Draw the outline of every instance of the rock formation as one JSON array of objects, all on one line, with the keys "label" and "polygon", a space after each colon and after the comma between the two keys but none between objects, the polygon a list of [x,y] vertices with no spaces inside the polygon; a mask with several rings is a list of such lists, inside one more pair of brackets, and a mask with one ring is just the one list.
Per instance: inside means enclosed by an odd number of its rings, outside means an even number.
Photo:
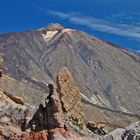
[{"label": "rock formation", "polygon": [[42,136],[42,140],[47,140],[45,139],[52,140],[57,138],[57,139],[78,138],[78,135],[74,134],[68,127],[66,128],[64,123],[62,106],[59,94],[56,90],[56,88],[51,84],[49,84],[50,91],[48,96],[45,100],[45,107],[42,107],[44,106],[40,104],[39,108],[31,120],[28,121],[27,119],[27,115],[25,115],[25,120],[23,123],[23,124],[22,128],[26,128],[22,130],[26,132],[22,135],[23,139],[31,140],[34,138],[36,139],[34,140],[39,140],[39,136],[41,138]]},{"label": "rock formation", "polygon": [[137,122],[124,129],[122,129],[120,128],[115,130],[103,137],[101,137],[97,139],[94,140],[139,140],[140,138],[140,122]]},{"label": "rock formation", "polygon": [[48,117],[47,115],[48,121],[48,125],[50,130],[56,128],[64,128],[63,116],[63,112],[61,103],[59,95],[57,92],[55,86],[54,88],[52,84],[48,84],[52,86],[50,88],[51,92],[49,94],[48,98],[46,98],[46,107],[47,113]]},{"label": "rock formation", "polygon": [[[0,108],[0,140],[7,140],[5,139],[12,140],[20,140],[18,139],[25,140],[51,140],[61,138],[59,139],[73,138],[71,139],[78,138],[79,136],[73,133],[71,129],[67,126],[65,124],[63,108],[61,100],[60,95],[56,90],[56,87],[50,84],[49,85],[50,92],[48,96],[45,100],[45,106],[44,108],[42,104],[40,104],[38,109],[35,113],[31,119],[30,116],[30,112],[25,104],[27,100],[23,101],[24,100],[19,97],[15,96],[7,92],[6,92],[2,89],[0,89],[0,103],[1,101]],[[5,81],[2,76],[1,87],[5,87],[4,86],[3,82]],[[0,61],[0,67],[2,70],[2,61]],[[21,124],[21,130],[20,130],[18,126],[21,121],[20,126]],[[63,102],[64,107],[66,103],[67,102]],[[74,103],[76,104],[77,99]],[[24,114],[24,115],[21,115],[21,113]],[[17,124],[17,126],[14,125]],[[21,132],[22,129],[23,132]]]},{"label": "rock formation", "polygon": [[25,105],[24,104],[23,98],[22,100],[21,97],[13,96],[10,94],[6,92],[3,93],[6,95],[12,100],[16,103],[21,105]]},{"label": "rock formation", "polygon": [[66,67],[62,68],[59,72],[58,76],[57,77],[57,85],[58,89],[57,89],[60,96],[61,101],[62,103],[62,107],[64,114],[66,118],[67,119],[69,119],[66,121],[71,121],[82,128],[85,122],[84,123],[85,119],[84,121],[84,115],[81,103],[81,98],[80,91],[75,82],[72,76]]}]

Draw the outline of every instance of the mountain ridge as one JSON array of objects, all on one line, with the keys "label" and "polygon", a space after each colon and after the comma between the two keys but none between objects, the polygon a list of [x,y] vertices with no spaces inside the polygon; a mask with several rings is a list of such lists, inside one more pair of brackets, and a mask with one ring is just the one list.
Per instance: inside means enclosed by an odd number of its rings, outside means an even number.
[{"label": "mountain ridge", "polygon": [[[74,77],[79,86],[82,93],[87,96],[90,100],[96,104],[114,108],[114,109],[136,113],[139,109],[139,87],[140,83],[139,78],[140,77],[139,72],[140,68],[139,64],[140,60],[140,56],[133,53],[123,49],[117,47],[112,44],[108,43],[97,38],[80,31],[60,27],[58,31],[56,24],[51,24],[48,29],[46,27],[39,30],[31,31],[26,32],[0,36],[0,49],[4,56],[4,60],[5,64],[4,69],[4,73],[9,74],[13,77],[17,79],[22,81],[26,81],[32,85],[33,80],[39,83],[47,83],[55,79],[59,69],[66,65]],[[136,108],[132,105],[128,104],[128,100],[133,100],[132,102],[136,104]]]}]

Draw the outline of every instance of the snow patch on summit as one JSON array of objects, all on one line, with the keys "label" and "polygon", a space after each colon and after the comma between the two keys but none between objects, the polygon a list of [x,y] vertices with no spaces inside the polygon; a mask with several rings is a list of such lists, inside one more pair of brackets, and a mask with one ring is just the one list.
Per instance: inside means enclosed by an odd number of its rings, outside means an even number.
[{"label": "snow patch on summit", "polygon": [[64,29],[63,28],[62,33],[68,32],[67,33],[71,34],[71,30],[72,31],[74,30],[68,28]]},{"label": "snow patch on summit", "polygon": [[51,40],[58,32],[57,30],[53,31],[47,31],[44,35],[43,33],[43,38],[47,41]]}]

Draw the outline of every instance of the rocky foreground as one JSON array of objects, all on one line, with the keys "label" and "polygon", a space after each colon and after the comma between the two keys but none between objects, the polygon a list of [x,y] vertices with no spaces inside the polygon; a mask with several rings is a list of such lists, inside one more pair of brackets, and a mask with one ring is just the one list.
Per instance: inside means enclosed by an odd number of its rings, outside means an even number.
[{"label": "rocky foreground", "polygon": [[[51,83],[49,86],[49,94],[50,95],[46,94],[46,98],[44,98],[44,104],[40,103],[38,108],[32,116],[30,114],[30,110],[21,97],[13,96],[6,92],[0,89],[0,127],[0,140],[68,140],[66,139],[73,140],[114,140],[140,140],[140,123],[135,124],[126,129],[122,128],[117,129],[110,133],[106,135],[107,131],[104,129],[105,125],[100,126],[96,126],[93,122],[86,122],[85,116],[83,110],[81,103],[81,96],[80,91],[75,82],[72,76],[67,68],[62,68],[58,74],[56,82],[56,86]],[[4,77],[1,75],[1,79]],[[93,113],[95,112],[90,112]]]},{"label": "rocky foreground", "polygon": [[[62,68],[58,74],[56,83],[57,87],[52,84],[49,84],[49,92],[44,99],[44,105],[42,101],[37,108],[33,114],[33,107],[28,105],[29,99],[32,105],[37,104],[41,98],[36,99],[33,104],[31,98],[25,99],[25,96],[22,96],[22,94],[18,94],[24,98],[18,96],[12,95],[3,89],[0,89],[0,140],[40,140],[63,139],[78,139],[81,135],[88,134],[94,134],[86,128],[85,123],[84,115],[81,104],[81,100],[80,91],[76,85],[74,80],[69,72],[66,68]],[[14,81],[14,85],[17,86],[15,81],[11,79],[13,78],[8,78],[3,74],[1,69],[1,87],[5,87],[3,82],[12,83]],[[0,63],[0,68],[2,68],[2,60]],[[24,87],[23,85],[20,87]]]},{"label": "rocky foreground", "polygon": [[31,116],[28,108],[22,99],[16,96],[15,97],[6,92],[1,89],[0,96],[1,103],[0,109],[1,107],[0,126],[0,135],[1,135],[0,139],[3,140],[31,140],[35,139],[36,140],[59,139],[68,139],[66,138],[76,139],[80,138],[81,135],[88,134],[93,134],[86,128],[84,120],[85,121],[83,112],[81,104],[81,101],[80,92],[73,79],[71,75],[66,68],[63,68],[60,72],[57,78],[57,87],[52,85],[53,84],[49,84],[50,93],[44,99],[45,104],[43,105],[41,102],[35,113]]}]

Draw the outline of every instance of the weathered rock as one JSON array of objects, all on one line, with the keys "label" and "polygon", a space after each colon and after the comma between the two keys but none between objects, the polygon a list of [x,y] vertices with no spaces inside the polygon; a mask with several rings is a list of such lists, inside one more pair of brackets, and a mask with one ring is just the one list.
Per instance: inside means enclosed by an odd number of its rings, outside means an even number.
[{"label": "weathered rock", "polygon": [[[0,90],[0,130],[2,134],[2,136],[1,134],[2,140],[12,140],[10,136],[10,134],[14,134],[15,133],[20,135],[20,131],[21,133],[19,126],[18,128],[18,123],[20,122],[22,115],[24,109],[26,109],[22,106],[17,104],[7,96]],[[16,140],[15,138],[14,140]]]},{"label": "weathered rock", "polygon": [[[103,140],[114,140],[114,139],[112,135],[109,135],[105,136]],[[118,138],[117,140],[119,140]]]},{"label": "weathered rock", "polygon": [[4,138],[1,131],[0,132],[0,140],[4,140]]},{"label": "weathered rock", "polygon": [[128,127],[124,129],[120,128],[116,129],[110,133],[106,135],[103,137],[101,137],[94,140],[139,140],[140,138],[140,122],[137,122]]},{"label": "weathered rock", "polygon": [[72,76],[66,67],[62,68],[59,72],[59,73],[57,77],[57,86],[58,90],[57,88],[59,95],[60,93],[60,97],[62,104],[62,106],[64,114],[67,117],[64,119],[68,119],[71,120],[76,123],[78,123],[75,125],[78,125],[82,127],[84,124],[84,117],[83,110],[81,104],[81,98],[80,91],[75,82]]},{"label": "weathered rock", "polygon": [[63,129],[64,128],[55,128],[57,129],[52,129],[51,132],[51,136],[52,140],[68,140],[66,139],[75,140],[82,140],[82,137],[79,136],[74,133],[70,130],[65,131],[67,130]]},{"label": "weathered rock", "polygon": [[107,134],[104,138],[104,140],[122,140],[121,137],[122,133],[123,135],[124,129],[119,128],[115,130],[109,134]]},{"label": "weathered rock", "polygon": [[48,99],[48,104],[46,104],[47,113],[48,125],[49,129],[60,128],[64,128],[63,115],[62,107],[61,102],[59,97],[59,93],[57,93],[55,87],[54,90],[51,96],[49,98],[51,99]]},{"label": "weathered rock", "polygon": [[26,132],[22,134],[21,139],[22,140],[48,140],[48,134],[44,131],[40,131],[42,132],[32,132],[28,133]]},{"label": "weathered rock", "polygon": [[16,103],[19,104],[24,105],[24,102],[22,98],[20,97],[14,96],[6,92],[3,93],[6,95],[12,100]]},{"label": "weathered rock", "polygon": [[123,139],[129,140],[134,139],[135,140],[139,140],[140,138],[140,122],[135,122],[137,123],[134,123],[125,129],[125,130],[121,136]]},{"label": "weathered rock", "polygon": [[[69,130],[67,131],[63,128],[56,128],[51,130],[50,131],[48,136],[48,133],[46,131],[34,132],[29,132],[29,133],[27,132],[23,133],[20,137],[21,140],[69,140],[67,139],[74,140],[82,140],[79,138],[81,137],[75,134],[71,131]],[[15,139],[11,139],[9,140],[13,140]]]},{"label": "weathered rock", "polygon": [[105,135],[107,133],[103,130],[104,126],[99,127],[94,124],[95,123],[89,122],[88,122],[86,126],[87,126],[88,129],[95,133],[99,135]]}]

